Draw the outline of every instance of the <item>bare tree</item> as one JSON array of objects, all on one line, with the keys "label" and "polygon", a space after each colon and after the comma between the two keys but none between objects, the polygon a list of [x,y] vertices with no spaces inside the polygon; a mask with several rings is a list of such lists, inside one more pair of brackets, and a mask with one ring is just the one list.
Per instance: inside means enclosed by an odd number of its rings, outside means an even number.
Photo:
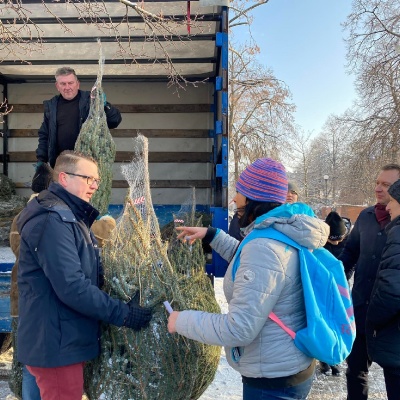
[{"label": "bare tree", "polygon": [[299,184],[301,193],[301,201],[307,203],[314,203],[313,199],[316,197],[316,190],[312,183],[312,180],[310,174],[310,170],[313,161],[312,157],[313,155],[312,148],[313,150],[312,132],[305,133],[298,128],[294,131],[292,136],[286,142],[284,156],[287,164],[293,171],[290,175],[291,179],[295,180]]},{"label": "bare tree", "polygon": [[358,97],[353,118],[349,118],[346,122],[352,122],[357,128],[358,133],[356,139],[359,147],[364,142],[362,153],[368,156],[372,155],[376,158],[378,154],[384,154],[383,160],[388,158],[393,162],[399,160],[400,154],[399,142],[400,136],[400,53],[399,49],[400,37],[400,2],[393,0],[376,1],[356,0],[353,3],[353,10],[347,20],[345,26],[349,33],[348,42],[348,56],[349,64],[358,76],[356,83]]},{"label": "bare tree", "polygon": [[386,62],[390,62],[394,61],[398,64],[400,60],[398,48],[400,41],[400,3],[396,0],[353,0],[352,12],[348,17],[344,25],[345,28],[349,33],[347,41],[348,45],[348,55],[349,65],[356,69],[362,66],[363,63],[379,65],[383,66]]},{"label": "bare tree", "polygon": [[258,158],[267,156],[280,159],[280,146],[279,139],[292,130],[294,106],[290,101],[291,95],[286,85],[275,77],[270,70],[256,61],[252,48],[244,44],[236,49],[231,49],[230,53],[229,68],[230,76],[229,85],[230,89],[229,108],[230,149],[232,157],[233,169],[232,179],[234,183],[244,167]]}]

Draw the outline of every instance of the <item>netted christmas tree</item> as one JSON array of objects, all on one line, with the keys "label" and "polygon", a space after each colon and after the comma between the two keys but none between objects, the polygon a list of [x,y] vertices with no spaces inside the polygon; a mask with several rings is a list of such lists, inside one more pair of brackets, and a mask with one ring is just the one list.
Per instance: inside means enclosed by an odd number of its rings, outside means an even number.
[{"label": "netted christmas tree", "polygon": [[96,82],[91,94],[91,101],[89,113],[87,120],[83,123],[77,140],[75,144],[75,150],[91,156],[97,161],[99,168],[99,174],[101,178],[101,184],[92,198],[91,202],[94,207],[99,210],[100,214],[104,214],[107,212],[111,197],[112,181],[113,174],[112,169],[115,157],[116,149],[113,139],[108,127],[106,116],[104,109],[104,93],[102,87],[102,80],[104,64],[104,58],[102,55],[102,48],[99,40],[100,49],[99,68]]},{"label": "netted christmas tree", "polygon": [[[167,332],[167,322],[168,314],[163,304],[167,299],[175,310],[196,309],[219,313],[220,309],[215,299],[211,282],[204,272],[204,257],[200,243],[190,245],[174,240],[167,242],[162,241],[158,224],[151,201],[148,167],[148,141],[140,135],[135,140],[135,158],[130,164],[123,166],[123,173],[129,184],[129,193],[121,216],[110,240],[103,249],[103,264],[105,271],[105,291],[114,297],[127,301],[139,291],[141,306],[152,307],[153,315],[149,327],[138,332],[105,324],[102,328],[101,351],[99,358],[87,364],[85,371],[85,388],[89,399],[138,400],[146,399],[157,400],[190,400],[199,398],[213,379],[219,362],[220,348],[206,345],[185,338],[176,334],[172,335]],[[184,208],[186,221],[200,224],[189,217]]]},{"label": "netted christmas tree", "polygon": [[18,318],[12,318],[12,339],[13,353],[12,366],[8,381],[9,386],[14,395],[18,400],[22,400],[22,370],[23,366],[17,359],[16,355],[17,349],[16,344],[17,346],[17,332]]}]

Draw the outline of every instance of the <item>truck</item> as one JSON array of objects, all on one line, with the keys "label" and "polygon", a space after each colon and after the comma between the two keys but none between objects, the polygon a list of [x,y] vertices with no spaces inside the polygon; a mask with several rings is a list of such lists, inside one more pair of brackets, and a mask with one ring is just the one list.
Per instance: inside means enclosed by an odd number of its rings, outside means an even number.
[{"label": "truck", "polygon": [[[23,0],[17,15],[15,9],[4,7],[0,14],[0,23],[21,27],[21,41],[8,42],[8,51],[2,51],[0,67],[0,87],[2,91],[2,101],[6,101],[13,110],[4,116],[1,126],[0,157],[3,173],[14,182],[17,194],[27,197],[32,193],[30,187],[36,161],[35,151],[38,143],[38,131],[43,119],[43,102],[56,94],[54,74],[58,67],[67,66],[75,69],[83,90],[90,90],[95,82],[99,65],[99,38],[105,59],[102,86],[108,101],[118,108],[122,115],[122,123],[111,131],[117,149],[113,170],[112,195],[109,211],[115,217],[121,212],[128,185],[121,173],[121,164],[130,162],[132,157],[132,139],[140,133],[149,139],[149,169],[152,200],[161,228],[172,219],[172,213],[177,211],[195,187],[197,210],[210,216],[212,226],[227,230],[228,224],[228,7],[225,0],[180,0],[166,1],[148,0],[138,3],[132,3],[126,0],[109,0],[97,2],[54,2],[46,0]],[[8,248],[2,248],[0,254],[0,332],[10,332],[9,297],[10,271],[14,261]],[[224,276],[227,265],[216,253],[207,258],[206,271],[212,277]],[[40,35],[36,44],[28,32]]]}]

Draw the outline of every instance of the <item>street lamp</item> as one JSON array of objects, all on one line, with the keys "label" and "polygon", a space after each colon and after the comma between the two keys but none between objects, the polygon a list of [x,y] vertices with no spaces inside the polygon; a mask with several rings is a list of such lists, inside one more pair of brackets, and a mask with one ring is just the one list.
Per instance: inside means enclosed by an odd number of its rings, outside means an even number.
[{"label": "street lamp", "polygon": [[328,175],[324,175],[323,178],[325,181],[325,204],[327,207],[328,201],[328,181],[329,177]]}]

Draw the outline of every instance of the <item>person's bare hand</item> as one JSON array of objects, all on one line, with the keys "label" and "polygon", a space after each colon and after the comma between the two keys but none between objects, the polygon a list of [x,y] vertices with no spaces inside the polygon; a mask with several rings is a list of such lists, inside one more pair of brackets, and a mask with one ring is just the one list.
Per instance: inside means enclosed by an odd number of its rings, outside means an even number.
[{"label": "person's bare hand", "polygon": [[171,333],[176,333],[176,322],[179,315],[179,312],[177,311],[173,311],[170,315],[168,319],[168,332]]},{"label": "person's bare hand", "polygon": [[177,231],[182,231],[178,234],[177,238],[182,240],[186,240],[190,243],[188,244],[193,244],[196,239],[203,239],[205,236],[207,232],[207,228],[205,227],[190,227],[182,226],[180,227],[176,227]]}]

